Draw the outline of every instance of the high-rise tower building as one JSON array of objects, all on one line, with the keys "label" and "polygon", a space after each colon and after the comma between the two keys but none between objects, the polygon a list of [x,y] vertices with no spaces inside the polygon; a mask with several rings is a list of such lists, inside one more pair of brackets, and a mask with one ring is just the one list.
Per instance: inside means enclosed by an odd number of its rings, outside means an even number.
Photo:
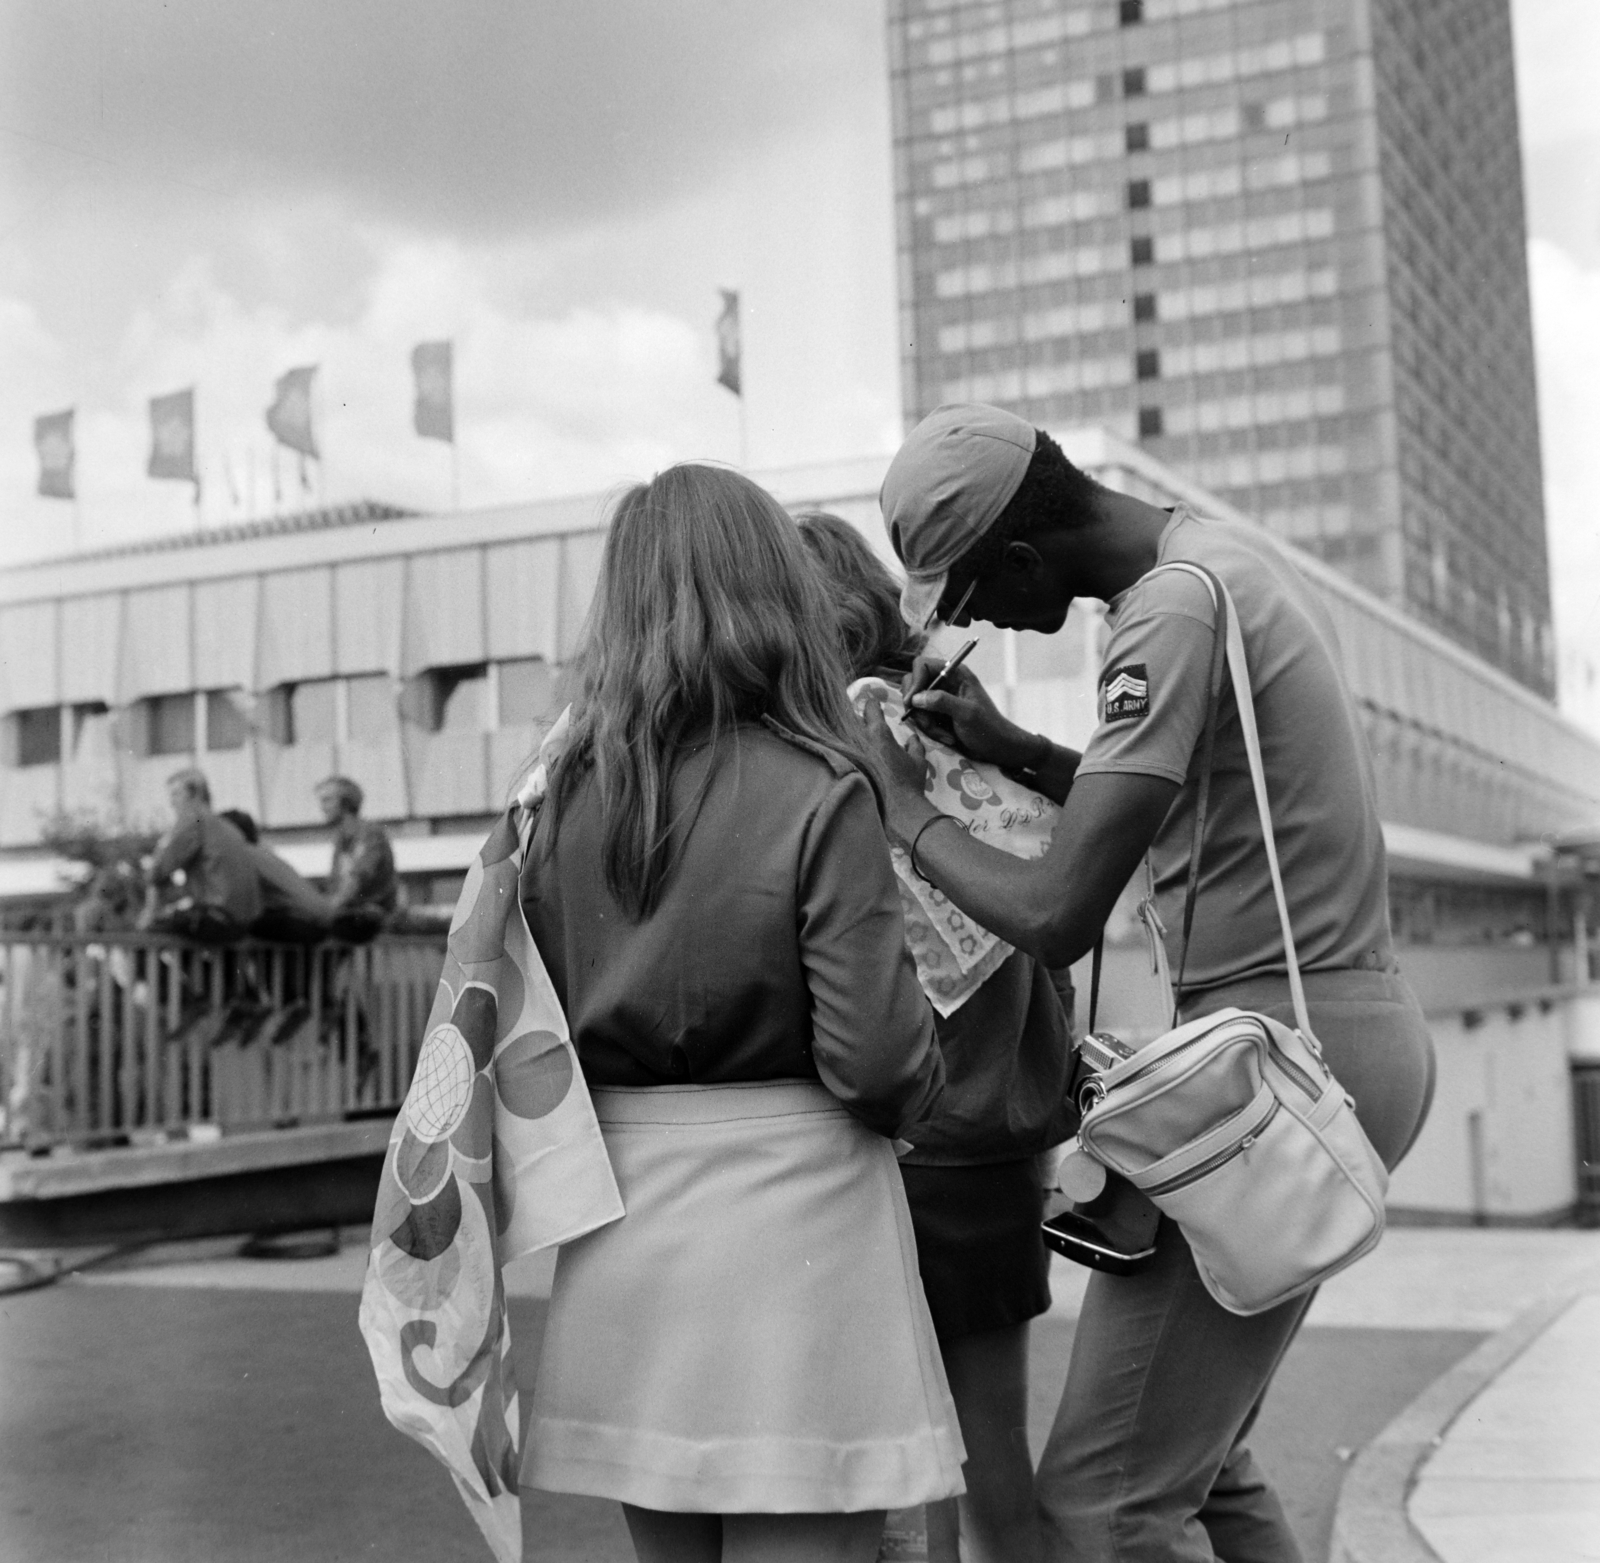
[{"label": "high-rise tower building", "polygon": [[1045,427],[1104,424],[1547,696],[1555,685],[1508,0],[889,0],[905,412],[910,423],[944,401],[993,401]]}]

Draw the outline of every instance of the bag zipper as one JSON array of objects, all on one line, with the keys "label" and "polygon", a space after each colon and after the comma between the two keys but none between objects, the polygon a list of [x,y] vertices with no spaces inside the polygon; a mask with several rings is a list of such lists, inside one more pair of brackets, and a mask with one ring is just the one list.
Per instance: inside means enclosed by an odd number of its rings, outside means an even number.
[{"label": "bag zipper", "polygon": [[1221,1150],[1194,1167],[1158,1184],[1141,1188],[1141,1192],[1150,1199],[1155,1199],[1182,1189],[1217,1170],[1250,1148],[1276,1116],[1281,1104],[1274,1100],[1268,1111],[1252,1129],[1239,1140]]},{"label": "bag zipper", "polygon": [[1314,1080],[1312,1076],[1296,1062],[1282,1049],[1272,1043],[1271,1051],[1274,1062],[1314,1101],[1321,1097],[1324,1087]]},{"label": "bag zipper", "polygon": [[[1281,1048],[1276,1045],[1268,1033],[1269,1052],[1276,1063],[1313,1101],[1321,1096],[1323,1087]],[[1203,1042],[1210,1040],[1211,1032],[1203,1031],[1179,1047],[1135,1071],[1117,1082],[1117,1089],[1133,1084]],[[1108,1094],[1102,1083],[1101,1094]],[[1104,1076],[1095,1076],[1098,1081],[1103,1081]]]},{"label": "bag zipper", "polygon": [[1162,1057],[1147,1064],[1118,1081],[1115,1088],[1119,1090],[1138,1081],[1155,1071],[1162,1068],[1172,1060],[1180,1057],[1191,1049],[1211,1039],[1213,1033],[1209,1031],[1202,1031],[1180,1046],[1166,1053]]}]

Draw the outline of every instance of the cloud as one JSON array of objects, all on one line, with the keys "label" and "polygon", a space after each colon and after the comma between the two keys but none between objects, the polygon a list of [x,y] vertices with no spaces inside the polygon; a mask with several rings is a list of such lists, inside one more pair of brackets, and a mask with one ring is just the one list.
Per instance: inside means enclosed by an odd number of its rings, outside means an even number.
[{"label": "cloud", "polygon": [[1595,92],[1595,74],[1600,55],[1600,6],[1569,0],[1512,0],[1512,19],[1521,139],[1525,149],[1558,144],[1585,137],[1600,138],[1600,95]]},{"label": "cloud", "polygon": [[[278,306],[248,307],[218,283],[204,257],[184,265],[156,308],[141,310],[129,323],[108,372],[109,382],[125,389],[108,402],[79,408],[78,471],[86,547],[192,526],[189,487],[146,479],[149,394],[195,385],[206,519],[214,525],[272,511],[275,468],[286,509],[322,498],[302,495],[293,456],[274,457],[263,417],[275,377],[293,364],[318,363],[317,420],[327,501],[369,496],[430,509],[448,508],[451,493],[449,448],[413,435],[409,354],[416,341],[446,334],[456,343],[457,417],[463,503],[481,505],[562,493],[596,491],[694,452],[730,456],[724,394],[712,384],[709,333],[668,313],[624,302],[598,303],[547,316],[508,311],[496,301],[500,273],[515,264],[513,256],[438,241],[395,247],[378,265],[363,308],[348,324],[296,323]],[[72,507],[36,497],[16,507],[0,547],[8,560],[63,551]],[[0,298],[0,350],[49,361],[53,347],[19,301]],[[30,448],[0,444],[0,483],[13,494],[31,493],[35,475]],[[31,415],[12,386],[0,384],[0,423],[14,427]]]},{"label": "cloud", "polygon": [[1570,715],[1600,733],[1600,528],[1594,523],[1600,492],[1600,381],[1594,369],[1600,362],[1600,266],[1584,267],[1556,245],[1537,238],[1530,242],[1529,252],[1534,331],[1539,368],[1540,415],[1555,630],[1558,646],[1561,706]]},{"label": "cloud", "polygon": [[33,139],[160,185],[168,198],[210,201],[334,196],[355,215],[475,237],[555,233],[615,212],[659,209],[797,125],[837,112],[859,81],[862,57],[873,61],[881,16],[857,0],[810,0],[799,6],[717,4],[715,0],[550,0],[511,5],[495,0],[275,0],[270,6],[242,0],[127,0],[78,6],[11,0],[0,12],[0,123]]}]

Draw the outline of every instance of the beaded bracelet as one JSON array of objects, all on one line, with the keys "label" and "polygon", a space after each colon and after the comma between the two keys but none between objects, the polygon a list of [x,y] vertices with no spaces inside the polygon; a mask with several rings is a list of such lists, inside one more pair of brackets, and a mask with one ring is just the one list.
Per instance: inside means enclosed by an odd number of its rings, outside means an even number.
[{"label": "beaded bracelet", "polygon": [[927,877],[919,867],[916,860],[916,851],[922,835],[934,824],[944,821],[960,825],[960,822],[943,813],[936,813],[926,820],[913,837],[908,854],[913,872],[926,879]]}]

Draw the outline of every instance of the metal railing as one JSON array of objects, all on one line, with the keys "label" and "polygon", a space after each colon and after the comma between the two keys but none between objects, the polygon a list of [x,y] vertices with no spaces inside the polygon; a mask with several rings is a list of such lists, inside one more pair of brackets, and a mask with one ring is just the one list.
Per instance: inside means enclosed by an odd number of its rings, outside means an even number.
[{"label": "metal railing", "polygon": [[352,1114],[397,1108],[407,1088],[445,954],[442,940],[387,937],[367,946],[242,944],[206,948],[160,936],[121,934],[84,936],[13,935],[0,940],[0,1146],[94,1145],[162,1138],[197,1125],[231,1129],[339,1120]]}]

